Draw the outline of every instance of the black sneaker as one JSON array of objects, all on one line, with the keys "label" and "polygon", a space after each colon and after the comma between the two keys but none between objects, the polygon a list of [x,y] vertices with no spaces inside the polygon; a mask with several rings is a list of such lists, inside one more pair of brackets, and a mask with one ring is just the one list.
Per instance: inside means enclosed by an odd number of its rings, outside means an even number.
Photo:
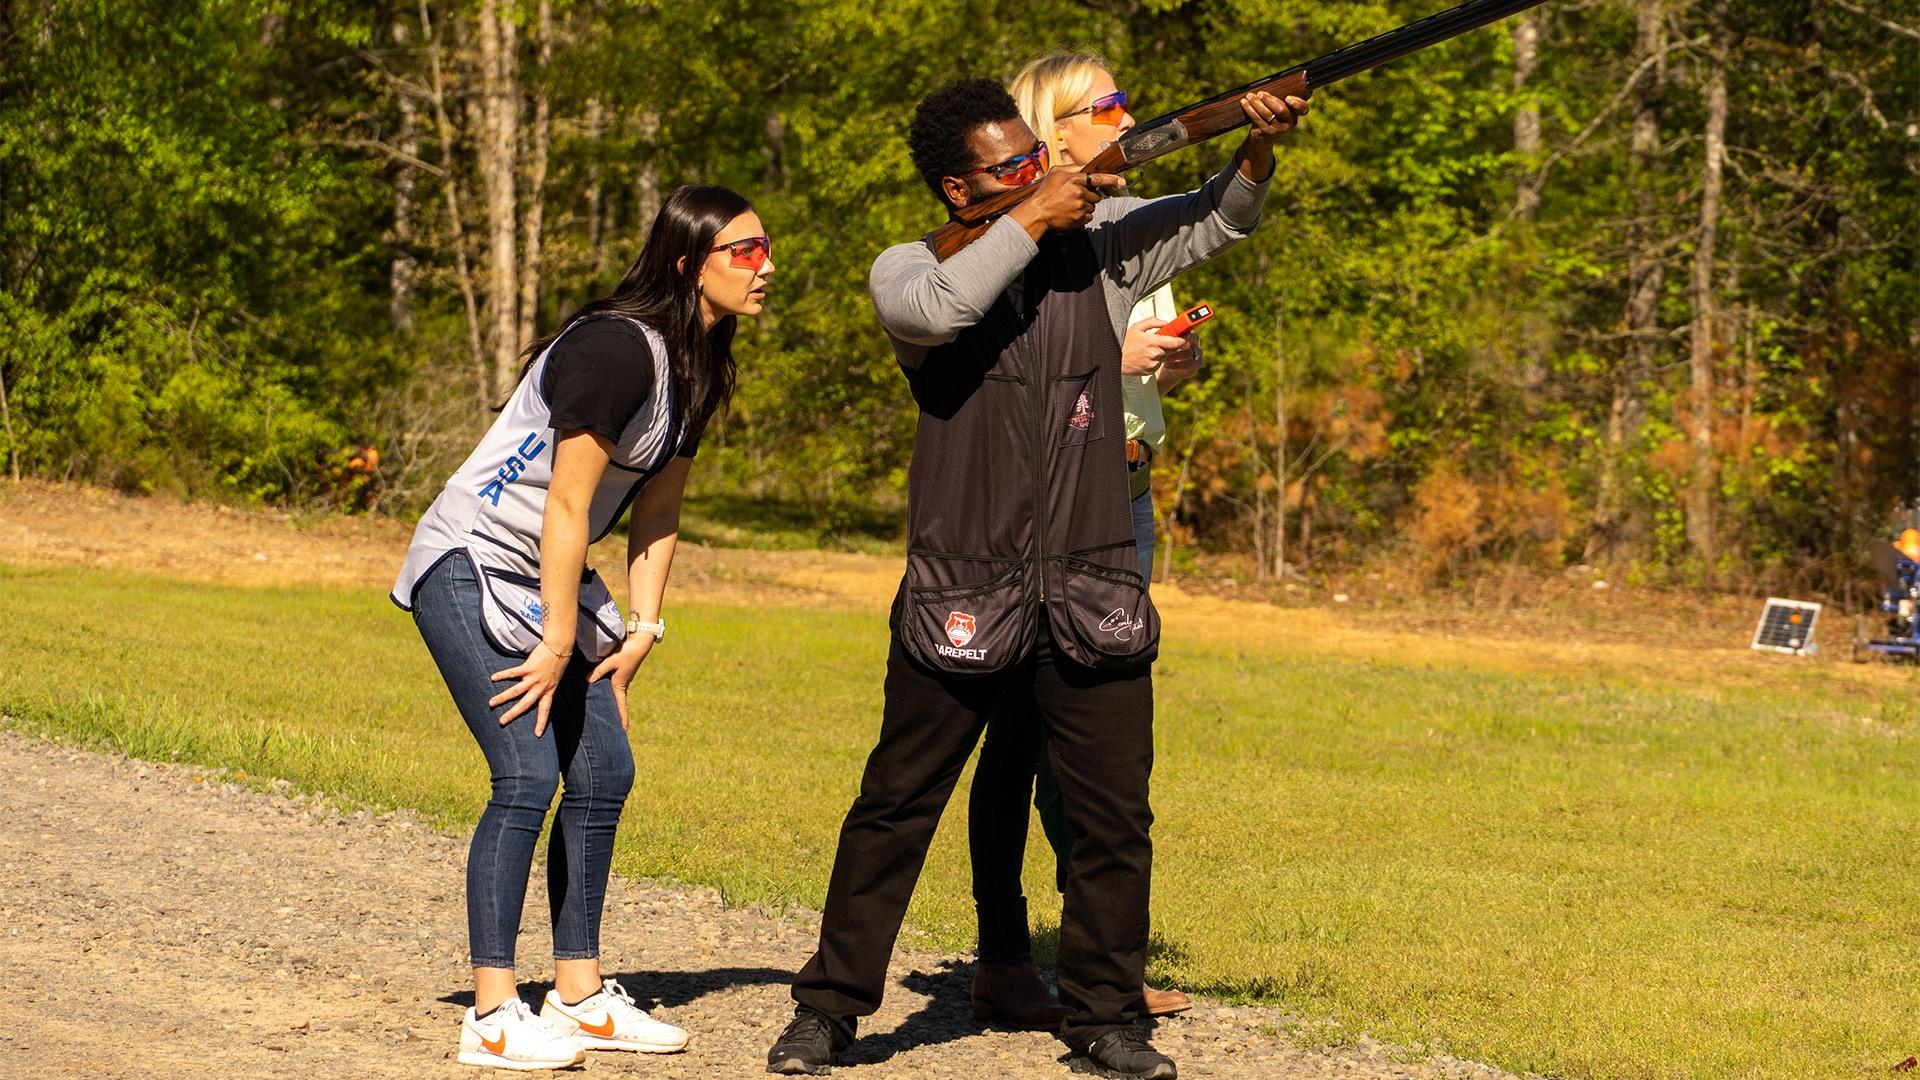
[{"label": "black sneaker", "polygon": [[823,1015],[806,1008],[797,1008],[793,1019],[769,1051],[767,1069],[769,1073],[785,1075],[825,1075],[830,1073],[837,1055],[834,1031]]},{"label": "black sneaker", "polygon": [[1073,1072],[1090,1074],[1115,1080],[1175,1080],[1177,1072],[1174,1062],[1166,1056],[1154,1050],[1144,1035],[1134,1026],[1113,1029],[1095,1041],[1084,1055],[1077,1055],[1070,1059],[1069,1066]]}]

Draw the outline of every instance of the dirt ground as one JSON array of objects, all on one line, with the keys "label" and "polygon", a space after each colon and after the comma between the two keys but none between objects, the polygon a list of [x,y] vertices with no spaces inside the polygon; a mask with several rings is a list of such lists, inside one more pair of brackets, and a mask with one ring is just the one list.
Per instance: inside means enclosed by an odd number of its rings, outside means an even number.
[{"label": "dirt ground", "polygon": [[[0,833],[0,957],[9,987],[0,997],[0,1074],[26,1077],[418,1077],[480,1075],[452,1060],[461,1010],[471,1002],[462,958],[464,841],[424,829],[404,815],[342,814],[324,803],[250,788],[201,769],[103,756],[0,731],[0,814],[10,825]],[[715,892],[615,879],[608,892],[604,963],[655,1014],[694,1033],[688,1052],[670,1056],[591,1054],[588,1073],[687,1079],[761,1075],[764,1052],[788,1016],[787,982],[811,950],[816,925],[810,915],[725,908]],[[888,1000],[847,1056],[854,1077],[1066,1077],[1059,1044],[1048,1035],[986,1030],[967,1011],[968,961],[907,945],[895,955]],[[1295,1026],[1273,1010],[1204,1005],[1159,1027],[1154,1040],[1180,1063],[1181,1076],[1286,1080],[1327,1077],[1496,1079],[1506,1073],[1450,1058],[1403,1065],[1376,1043],[1312,1050],[1286,1033]],[[541,957],[547,928],[542,873],[536,869],[519,954]],[[548,987],[534,984],[525,993],[535,1003]]]}]

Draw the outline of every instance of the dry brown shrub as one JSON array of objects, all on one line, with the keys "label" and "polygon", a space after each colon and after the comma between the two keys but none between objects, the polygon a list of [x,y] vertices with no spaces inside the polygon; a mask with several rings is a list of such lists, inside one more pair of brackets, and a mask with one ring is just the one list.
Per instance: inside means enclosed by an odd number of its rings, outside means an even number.
[{"label": "dry brown shrub", "polygon": [[1536,486],[1531,486],[1510,474],[1483,494],[1484,526],[1493,545],[1514,562],[1548,568],[1558,568],[1567,546],[1579,525],[1575,518],[1573,497],[1566,491],[1560,472],[1552,471]]},{"label": "dry brown shrub", "polygon": [[1436,578],[1455,579],[1472,572],[1483,559],[1496,558],[1523,565],[1556,568],[1576,527],[1573,500],[1555,470],[1543,471],[1541,480],[1529,482],[1508,465],[1489,478],[1475,478],[1464,473],[1454,457],[1441,458],[1414,490],[1414,512],[1406,536],[1423,568]]},{"label": "dry brown shrub", "polygon": [[1407,531],[1407,537],[1424,568],[1433,576],[1458,576],[1463,561],[1477,555],[1479,546],[1485,538],[1480,490],[1472,480],[1462,474],[1457,464],[1449,458],[1442,458],[1414,489],[1415,513]]}]

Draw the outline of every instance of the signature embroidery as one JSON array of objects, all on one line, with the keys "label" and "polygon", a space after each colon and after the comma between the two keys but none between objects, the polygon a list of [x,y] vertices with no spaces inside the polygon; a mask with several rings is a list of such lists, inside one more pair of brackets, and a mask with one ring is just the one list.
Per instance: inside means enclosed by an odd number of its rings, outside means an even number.
[{"label": "signature embroidery", "polygon": [[1131,640],[1133,633],[1144,628],[1144,618],[1129,619],[1125,608],[1116,608],[1097,627],[1102,632],[1112,634],[1118,641],[1127,642]]}]

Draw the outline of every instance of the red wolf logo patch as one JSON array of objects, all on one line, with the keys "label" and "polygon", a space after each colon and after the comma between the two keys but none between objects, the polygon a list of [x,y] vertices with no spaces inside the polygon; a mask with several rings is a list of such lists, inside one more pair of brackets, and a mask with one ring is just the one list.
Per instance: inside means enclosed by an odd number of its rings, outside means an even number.
[{"label": "red wolf logo patch", "polygon": [[963,647],[972,640],[976,627],[975,618],[971,614],[955,611],[950,613],[945,628],[946,634],[955,647]]}]

